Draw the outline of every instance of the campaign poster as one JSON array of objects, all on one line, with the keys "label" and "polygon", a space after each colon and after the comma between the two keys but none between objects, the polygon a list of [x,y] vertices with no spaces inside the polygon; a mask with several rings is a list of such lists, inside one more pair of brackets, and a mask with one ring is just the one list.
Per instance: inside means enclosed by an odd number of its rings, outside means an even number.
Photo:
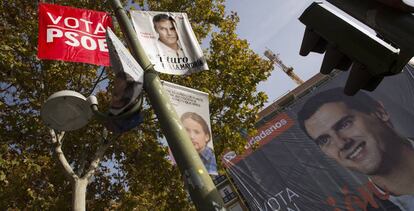
[{"label": "campaign poster", "polygon": [[[414,67],[406,66],[401,74],[386,77],[374,92],[359,91],[355,96],[347,96],[342,93],[348,76],[348,72],[341,72],[303,95],[297,95],[295,101],[282,112],[265,116],[257,125],[258,134],[247,138],[246,153],[240,155],[230,152],[224,155],[223,160],[231,177],[242,194],[251,210],[269,210],[310,211],[391,210],[414,211]],[[258,146],[253,151],[252,146]]]},{"label": "campaign poster", "polygon": [[[114,87],[111,94],[110,108],[109,111],[111,115],[119,115],[132,109],[142,103],[142,95],[140,100],[139,98],[143,88],[144,72],[142,68],[119,39],[109,27],[107,30],[107,40],[110,57],[111,69],[114,73],[115,77],[114,81],[110,81]],[[124,118],[116,118],[107,120],[104,124],[111,131],[120,133],[125,132],[139,125],[143,120],[141,113],[134,113],[134,114]]]},{"label": "campaign poster", "polygon": [[217,170],[217,165],[214,150],[213,140],[211,130],[208,94],[197,90],[171,83],[164,81],[162,81],[163,86],[170,97],[171,102],[177,113],[183,125],[190,137],[190,139],[193,144],[209,174],[214,175],[218,175]]},{"label": "campaign poster", "polygon": [[201,71],[204,70],[208,70],[208,66],[202,50],[191,27],[186,13],[161,12],[145,11],[137,11],[131,10],[130,12],[132,20],[137,36],[149,59],[154,66],[155,70],[162,73],[177,75],[183,75]]},{"label": "campaign poster", "polygon": [[138,97],[141,93],[143,88],[144,72],[142,68],[129,52],[116,35],[112,31],[110,28],[108,28],[107,35],[108,46],[110,51],[111,70],[115,73],[114,88],[111,101],[110,108],[110,112],[116,115],[121,113],[135,102]]},{"label": "campaign poster", "polygon": [[76,8],[51,4],[39,3],[39,24],[38,51],[37,58],[42,59],[59,60],[73,62],[79,62],[106,66],[110,65],[108,50],[105,37],[107,27],[112,27],[112,20],[110,15],[104,12]]}]

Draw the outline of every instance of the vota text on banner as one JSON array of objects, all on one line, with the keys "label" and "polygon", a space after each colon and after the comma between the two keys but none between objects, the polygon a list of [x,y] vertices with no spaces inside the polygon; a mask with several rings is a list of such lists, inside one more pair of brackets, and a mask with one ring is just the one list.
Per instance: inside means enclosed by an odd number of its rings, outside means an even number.
[{"label": "vota text on banner", "polygon": [[38,50],[38,59],[44,59],[59,60],[75,62],[80,62],[99,65],[110,66],[109,55],[105,36],[107,27],[112,27],[112,20],[108,13],[96,11],[43,3],[39,5],[39,27]]}]

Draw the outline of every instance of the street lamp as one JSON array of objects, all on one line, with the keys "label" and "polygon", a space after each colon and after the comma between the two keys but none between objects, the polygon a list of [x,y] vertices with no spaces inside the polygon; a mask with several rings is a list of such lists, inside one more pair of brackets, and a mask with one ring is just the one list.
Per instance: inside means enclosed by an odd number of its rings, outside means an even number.
[{"label": "street lamp", "polygon": [[46,101],[42,107],[40,113],[41,118],[47,126],[53,129],[60,131],[71,131],[76,130],[83,127],[88,124],[89,121],[93,115],[93,113],[87,100],[83,95],[77,92],[69,90],[65,90],[54,93],[50,96]]},{"label": "street lamp", "polygon": [[98,101],[96,96],[92,95],[87,98],[77,92],[69,90],[64,90],[52,94],[46,101],[42,107],[40,115],[45,124],[52,129],[60,131],[71,131],[79,129],[87,125],[93,116],[99,121],[104,122],[108,121],[127,120],[136,114],[139,113],[142,107],[143,99],[141,94],[138,98],[128,110],[118,115],[109,115],[98,110]]}]

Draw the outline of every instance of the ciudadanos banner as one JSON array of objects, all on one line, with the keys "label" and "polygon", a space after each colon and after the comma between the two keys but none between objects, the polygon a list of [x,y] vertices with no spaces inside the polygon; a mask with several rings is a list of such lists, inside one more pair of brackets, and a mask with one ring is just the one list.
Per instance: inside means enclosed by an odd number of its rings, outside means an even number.
[{"label": "ciudadanos banner", "polygon": [[[359,91],[355,96],[344,96],[343,90],[347,77],[347,73],[342,72],[297,100],[282,113],[266,117],[258,127],[258,132],[255,136],[248,138],[245,155],[226,154],[223,159],[231,176],[252,210],[277,210],[300,211],[382,210],[393,210],[414,211],[414,68],[406,66],[403,73],[385,78],[376,90],[372,92]],[[257,149],[251,150],[254,145]]]},{"label": "ciudadanos banner", "polygon": [[74,62],[80,62],[92,64],[110,66],[109,55],[105,36],[107,27],[112,27],[112,21],[111,17],[108,13],[51,4],[39,3],[39,25],[38,48],[38,58],[43,59],[58,60]]},{"label": "ciudadanos banner", "polygon": [[162,73],[177,75],[183,75],[201,71],[204,70],[209,70],[202,50],[191,27],[186,13],[159,12],[145,11],[135,11],[131,10],[130,13],[138,39],[144,48],[149,59],[154,65],[155,70]]}]

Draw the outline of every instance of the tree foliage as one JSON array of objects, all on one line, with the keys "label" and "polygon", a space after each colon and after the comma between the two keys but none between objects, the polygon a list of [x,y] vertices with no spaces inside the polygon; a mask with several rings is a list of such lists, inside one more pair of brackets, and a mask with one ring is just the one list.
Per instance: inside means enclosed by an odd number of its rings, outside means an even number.
[{"label": "tree foliage", "polygon": [[[71,193],[72,189],[56,157],[47,127],[40,121],[40,108],[47,98],[56,91],[67,89],[79,92],[86,96],[90,93],[97,76],[97,66],[83,64],[41,60],[36,59],[37,47],[38,1],[0,1],[0,31],[2,35],[0,42],[0,179],[0,207],[8,208],[44,210],[55,209],[70,209]],[[266,95],[256,90],[257,84],[268,77],[272,67],[271,63],[262,59],[250,49],[247,41],[239,38],[235,32],[239,19],[236,13],[225,14],[224,0],[141,0],[135,2],[144,10],[186,12],[199,41],[206,41],[210,44],[205,49],[210,70],[184,77],[165,75],[161,75],[162,79],[207,92],[210,96],[210,109],[216,156],[228,149],[242,151],[245,142],[240,134],[241,129],[252,130],[256,114],[266,100]],[[87,202],[87,209],[104,209],[173,210],[192,209],[192,205],[188,200],[179,171],[165,159],[168,150],[159,144],[158,140],[162,134],[151,107],[147,105],[144,110],[146,122],[137,128],[122,135],[112,147],[105,153],[104,162],[99,167],[88,187]],[[98,122],[93,121],[87,127],[65,134],[63,150],[71,165],[77,173],[81,174],[99,145],[102,127]],[[107,1],[82,0],[46,1],[67,6],[112,12]],[[105,88],[97,94],[101,104],[106,105],[110,96]],[[106,70],[105,77],[111,77],[110,69]]]}]

